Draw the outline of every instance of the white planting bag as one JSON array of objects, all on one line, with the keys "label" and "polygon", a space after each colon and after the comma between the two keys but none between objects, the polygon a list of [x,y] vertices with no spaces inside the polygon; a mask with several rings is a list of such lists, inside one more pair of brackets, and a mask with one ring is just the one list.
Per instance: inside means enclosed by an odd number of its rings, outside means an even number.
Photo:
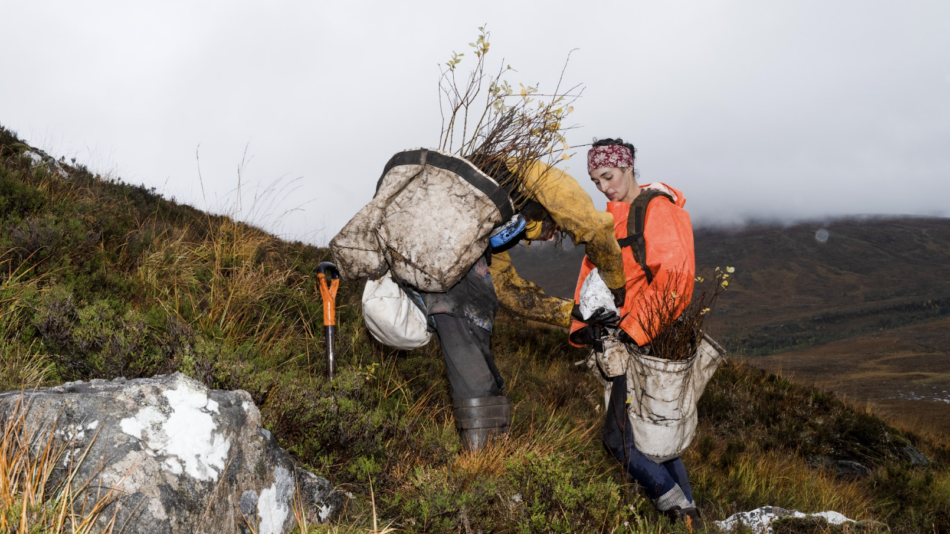
[{"label": "white planting bag", "polygon": [[588,319],[596,312],[598,308],[604,308],[607,312],[611,311],[620,314],[615,304],[613,295],[600,275],[597,267],[590,271],[585,279],[579,294],[579,307],[583,318]]},{"label": "white planting bag", "polygon": [[598,366],[605,377],[611,378],[625,374],[629,366],[630,355],[627,345],[612,335],[603,338],[602,342],[604,350],[601,352],[593,351],[593,355]]},{"label": "white planting bag", "polygon": [[693,357],[687,360],[675,361],[640,354],[632,351],[626,375],[629,402],[628,411],[637,450],[656,462],[663,462],[679,456],[690,444],[695,434],[697,423],[697,404],[708,382],[724,357],[724,353],[704,336]]},{"label": "white planting bag", "polygon": [[389,271],[378,280],[367,280],[362,299],[364,320],[368,329],[375,339],[388,346],[403,350],[409,350],[425,346],[430,340],[432,335],[428,332],[426,316],[422,311],[399,286],[393,279]]}]

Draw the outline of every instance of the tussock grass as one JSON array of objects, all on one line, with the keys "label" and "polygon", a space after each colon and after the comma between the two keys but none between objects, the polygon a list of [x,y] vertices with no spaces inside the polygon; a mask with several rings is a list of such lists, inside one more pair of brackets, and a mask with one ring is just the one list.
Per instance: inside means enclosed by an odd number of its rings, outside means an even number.
[{"label": "tussock grass", "polygon": [[[714,515],[725,516],[735,512],[774,503],[781,503],[781,507],[807,511],[819,511],[832,510],[840,512],[853,519],[868,519],[867,504],[871,501],[868,489],[836,479],[833,474],[815,469],[800,457],[774,451],[762,454],[746,453],[739,456],[724,472],[699,461],[693,451],[683,458],[688,465],[695,466],[691,471],[691,481],[695,489],[701,492],[707,502],[727,504],[713,505],[713,509],[720,508]],[[707,506],[706,513],[713,512]]]},{"label": "tussock grass", "polygon": [[24,345],[21,322],[30,311],[28,303],[31,296],[35,295],[40,280],[29,278],[29,271],[21,265],[14,267],[9,249],[5,254],[0,255],[0,391],[13,390],[33,387],[43,382],[50,372],[51,366],[37,349],[35,339]]},{"label": "tussock grass", "polygon": [[[366,334],[360,313],[361,284],[343,283],[338,294],[338,369],[334,383],[327,382],[320,298],[314,274],[317,264],[330,258],[326,250],[279,240],[250,225],[161,199],[154,191],[95,176],[83,168],[64,165],[71,177],[66,180],[19,156],[25,146],[0,127],[0,203],[6,216],[0,223],[0,388],[11,389],[78,379],[132,377],[181,371],[213,388],[247,390],[261,409],[265,425],[296,458],[354,496],[335,525],[302,524],[299,530],[311,532],[368,532],[395,529],[402,532],[687,532],[663,519],[602,447],[603,393],[584,368],[572,365],[587,354],[567,345],[565,332],[533,326],[502,312],[495,327],[493,349],[514,407],[510,434],[477,455],[461,452],[438,343],[408,353],[381,346]],[[717,372],[700,404],[700,432],[684,457],[698,504],[710,520],[736,511],[770,504],[810,512],[835,509],[850,516],[887,522],[894,533],[950,530],[950,444],[936,436],[906,428],[895,429],[863,408],[852,407],[827,392],[799,385],[735,361]],[[858,462],[868,474],[851,480],[836,474],[837,461]],[[57,494],[47,492],[31,501],[32,510],[61,510]],[[913,445],[932,461],[927,467],[909,463],[906,448]],[[19,498],[0,503],[0,516],[21,517]],[[1,442],[15,439],[5,427]]]},{"label": "tussock grass", "polygon": [[[28,533],[37,532],[60,534],[111,533],[115,527],[115,517],[101,516],[118,495],[112,489],[90,486],[90,481],[76,481],[75,476],[89,451],[89,445],[84,451],[72,451],[68,443],[55,444],[51,434],[28,420],[22,395],[12,413],[0,415],[0,532]],[[67,456],[67,451],[76,452],[76,460]],[[53,473],[64,469],[66,473]]]},{"label": "tussock grass", "polygon": [[0,391],[6,391],[33,387],[44,382],[45,378],[49,374],[51,366],[41,352],[33,350],[33,347],[24,347],[18,344],[5,344],[0,347]]}]

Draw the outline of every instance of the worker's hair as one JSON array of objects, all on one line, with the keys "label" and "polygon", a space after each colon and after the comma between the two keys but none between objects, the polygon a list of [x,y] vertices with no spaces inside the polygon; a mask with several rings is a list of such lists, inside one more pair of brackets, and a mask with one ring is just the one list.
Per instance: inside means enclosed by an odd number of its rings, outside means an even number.
[{"label": "worker's hair", "polygon": [[[634,160],[636,159],[636,149],[632,143],[625,143],[622,138],[613,139],[611,138],[599,139],[595,138],[592,144],[593,147],[615,145],[624,146],[629,150]],[[633,171],[635,179],[640,179],[639,169],[634,168]]]}]

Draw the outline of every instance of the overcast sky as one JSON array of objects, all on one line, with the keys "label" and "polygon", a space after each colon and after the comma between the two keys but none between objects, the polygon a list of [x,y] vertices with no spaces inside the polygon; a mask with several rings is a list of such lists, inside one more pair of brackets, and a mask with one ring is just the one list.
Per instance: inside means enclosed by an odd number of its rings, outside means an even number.
[{"label": "overcast sky", "polygon": [[[399,149],[437,144],[440,127],[437,93],[438,66],[454,51],[465,52],[484,22],[492,33],[489,65],[511,64],[516,70],[507,79],[553,89],[569,50],[575,49],[565,79],[587,87],[571,118],[580,126],[568,134],[571,144],[589,143],[593,137],[621,137],[637,145],[641,182],[662,181],[684,191],[695,224],[730,223],[752,218],[810,219],[855,214],[950,215],[950,1],[855,1],[539,2],[433,2],[63,1],[4,2],[0,14],[0,123],[54,156],[75,157],[95,171],[115,174],[201,208],[232,209],[240,164],[245,213],[258,193],[274,191],[248,218],[285,237],[323,244],[369,199],[384,164]],[[587,178],[584,147],[566,165],[602,208],[606,203]],[[466,70],[475,59],[468,52],[459,68]]]}]

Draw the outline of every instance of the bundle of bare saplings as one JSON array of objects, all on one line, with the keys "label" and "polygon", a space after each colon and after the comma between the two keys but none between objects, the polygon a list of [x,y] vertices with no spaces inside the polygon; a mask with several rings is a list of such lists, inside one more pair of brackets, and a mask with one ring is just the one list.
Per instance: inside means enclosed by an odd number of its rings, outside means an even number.
[{"label": "bundle of bare saplings", "polygon": [[[711,278],[697,276],[692,294],[679,295],[674,288],[689,286],[680,282],[675,273],[662,284],[660,289],[649,296],[643,307],[644,311],[637,317],[638,324],[652,341],[647,349],[650,356],[675,361],[688,360],[696,354],[699,342],[703,339],[712,342],[705,334],[704,326],[720,295],[728,288],[730,275],[736,270],[732,267],[716,268]],[[680,313],[680,301],[693,297],[689,305]]]}]

